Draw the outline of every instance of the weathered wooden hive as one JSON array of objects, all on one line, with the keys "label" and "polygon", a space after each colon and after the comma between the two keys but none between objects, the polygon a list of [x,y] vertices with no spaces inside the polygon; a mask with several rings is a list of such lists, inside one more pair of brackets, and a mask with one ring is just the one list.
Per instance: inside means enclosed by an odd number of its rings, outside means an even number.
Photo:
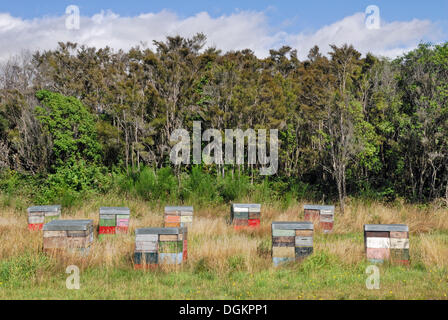
[{"label": "weathered wooden hive", "polygon": [[232,204],[231,209],[230,219],[230,223],[234,226],[235,229],[239,229],[252,228],[259,227],[260,223],[261,215],[261,204]]},{"label": "weathered wooden hive", "polygon": [[187,228],[144,228],[140,229],[136,229],[135,247],[134,256],[134,269],[144,269],[153,267],[164,264],[167,265],[177,265],[187,260],[187,234]]},{"label": "weathered wooden hive", "polygon": [[193,220],[193,207],[189,206],[166,206],[164,213],[164,219],[165,227],[191,227]]},{"label": "weathered wooden hive", "polygon": [[304,216],[306,221],[319,221],[319,225],[325,233],[329,233],[333,230],[334,224],[334,218],[335,206],[309,205],[304,205]]},{"label": "weathered wooden hive", "polygon": [[130,209],[126,207],[101,207],[99,214],[99,240],[103,239],[105,235],[124,234],[128,232],[130,216]]},{"label": "weathered wooden hive", "polygon": [[84,254],[88,254],[91,245],[93,241],[93,220],[53,220],[43,226],[43,246],[44,252],[51,253],[58,253],[63,251],[68,252],[78,252]]},{"label": "weathered wooden hive", "polygon": [[390,260],[392,263],[408,265],[410,260],[409,245],[409,229],[407,225],[401,224],[370,224],[364,226],[364,235],[366,254],[368,261],[375,263],[382,263],[386,260]]},{"label": "weathered wooden hive", "polygon": [[32,206],[27,209],[28,215],[28,230],[42,230],[44,224],[56,219],[59,219],[61,214],[61,205],[44,205],[42,206]]},{"label": "weathered wooden hive", "polygon": [[272,222],[272,257],[274,265],[277,266],[283,263],[294,261],[300,261],[313,253],[313,238],[314,226],[312,222]]}]

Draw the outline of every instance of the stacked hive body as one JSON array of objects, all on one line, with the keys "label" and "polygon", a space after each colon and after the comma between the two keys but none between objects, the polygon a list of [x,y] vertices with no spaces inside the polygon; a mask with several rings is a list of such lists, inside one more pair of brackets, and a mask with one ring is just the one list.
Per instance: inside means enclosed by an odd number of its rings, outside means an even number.
[{"label": "stacked hive body", "polygon": [[145,228],[136,230],[136,239],[134,257],[134,265],[135,269],[141,269],[153,267],[163,264],[168,265],[177,265],[187,260],[187,228]]},{"label": "stacked hive body", "polygon": [[313,233],[314,227],[312,222],[272,222],[272,256],[274,265],[277,266],[283,263],[294,261],[299,261],[313,253]]},{"label": "stacked hive body", "polygon": [[240,229],[258,227],[260,224],[261,208],[261,204],[232,204],[231,209],[231,214],[230,221],[233,225],[235,229]]},{"label": "stacked hive body", "polygon": [[99,238],[101,239],[107,235],[112,235],[120,233],[127,233],[129,226],[130,212],[129,208],[123,207],[102,207],[100,209],[99,232]]},{"label": "stacked hive body", "polygon": [[367,259],[371,262],[376,263],[381,263],[387,260],[389,260],[394,263],[401,264],[409,264],[410,257],[409,252],[409,228],[405,225],[364,225],[364,236]]},{"label": "stacked hive body", "polygon": [[35,206],[27,208],[28,216],[28,226],[29,230],[42,230],[44,224],[53,221],[51,220],[59,219],[61,214],[61,205],[53,205],[51,206]]},{"label": "stacked hive body", "polygon": [[84,254],[88,254],[90,246],[93,241],[93,220],[54,220],[44,225],[43,230],[43,248],[45,252],[55,252],[57,253],[62,251],[69,252],[78,252]]},{"label": "stacked hive body", "polygon": [[193,207],[178,206],[174,207],[170,206],[165,208],[165,218],[164,216],[165,227],[169,228],[170,227],[178,228],[183,227],[190,227],[193,221]]},{"label": "stacked hive body", "polygon": [[333,230],[334,222],[334,216],[335,206],[307,205],[304,205],[304,215],[306,221],[319,221],[319,224],[325,233],[329,233]]}]

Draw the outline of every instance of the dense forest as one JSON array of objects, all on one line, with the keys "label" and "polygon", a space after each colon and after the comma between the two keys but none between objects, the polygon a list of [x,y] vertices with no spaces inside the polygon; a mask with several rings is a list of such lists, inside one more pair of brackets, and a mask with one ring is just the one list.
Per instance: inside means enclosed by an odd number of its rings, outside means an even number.
[{"label": "dense forest", "polygon": [[[390,201],[399,197],[413,202],[448,201],[448,43],[438,45],[420,44],[418,48],[394,60],[390,60],[369,54],[364,57],[351,45],[331,46],[331,52],[322,52],[315,46],[304,61],[298,59],[296,50],[286,46],[270,52],[268,57],[260,59],[250,50],[223,53],[215,48],[205,48],[206,38],[202,33],[191,38],[169,37],[163,42],[154,42],[154,50],[139,45],[127,52],[81,46],[74,43],[60,43],[56,50],[21,53],[0,66],[0,186],[5,193],[27,193],[42,203],[87,192],[108,192],[118,180],[124,190],[139,189],[139,194],[153,200],[166,196],[186,199],[185,193],[198,188],[201,196],[214,192],[224,200],[232,201],[250,185],[262,185],[277,194],[314,198],[320,201],[337,200],[343,210],[346,196],[365,196]],[[279,129],[279,167],[276,175],[265,177],[259,175],[258,165],[183,165],[175,168],[170,162],[171,134],[177,127],[192,130],[193,121],[202,121],[202,129]],[[231,191],[222,181],[237,184]],[[209,184],[200,186],[204,179]]]}]

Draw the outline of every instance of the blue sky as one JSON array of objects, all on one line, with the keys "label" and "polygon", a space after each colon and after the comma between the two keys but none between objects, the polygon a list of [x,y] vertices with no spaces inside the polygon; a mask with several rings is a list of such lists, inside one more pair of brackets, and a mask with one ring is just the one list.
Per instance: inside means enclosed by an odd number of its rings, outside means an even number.
[{"label": "blue sky", "polygon": [[[394,57],[414,48],[422,41],[443,42],[448,40],[448,0],[415,1],[379,0],[345,0],[269,1],[261,0],[237,1],[233,0],[219,1],[192,0],[188,1],[158,1],[130,0],[122,1],[52,0],[42,1],[17,0],[0,2],[0,60],[16,53],[21,50],[39,50],[55,48],[58,41],[71,41],[98,47],[110,46],[115,49],[128,49],[142,41],[150,45],[153,40],[163,40],[167,35],[180,34],[186,37],[198,32],[207,34],[210,46],[216,46],[224,51],[250,48],[259,56],[266,56],[270,49],[287,44],[299,50],[299,57],[306,57],[308,50],[315,45],[319,45],[325,54],[331,44],[351,43],[364,54],[370,52],[389,57]],[[68,5],[77,5],[80,9],[82,22],[79,31],[65,30],[65,10]],[[370,5],[377,5],[380,9],[382,25],[380,30],[367,30],[365,26],[365,8]]]},{"label": "blue sky", "polygon": [[73,4],[79,6],[82,14],[90,16],[104,10],[110,9],[114,12],[123,16],[133,16],[149,12],[159,12],[164,9],[175,12],[181,17],[187,17],[202,11],[206,11],[213,17],[229,14],[242,10],[262,11],[266,13],[272,27],[279,28],[288,31],[308,29],[315,29],[357,12],[364,11],[368,5],[377,5],[381,11],[381,17],[388,21],[400,20],[425,19],[443,23],[448,21],[448,0],[413,1],[393,0],[338,0],[276,1],[254,0],[238,1],[234,0],[220,1],[210,1],[201,0],[179,1],[128,0],[122,1],[100,0],[93,1],[85,0],[49,0],[43,1],[18,0],[14,1],[3,1],[0,5],[0,12],[8,12],[15,16],[29,19],[48,15],[52,16],[64,14],[66,6]]}]

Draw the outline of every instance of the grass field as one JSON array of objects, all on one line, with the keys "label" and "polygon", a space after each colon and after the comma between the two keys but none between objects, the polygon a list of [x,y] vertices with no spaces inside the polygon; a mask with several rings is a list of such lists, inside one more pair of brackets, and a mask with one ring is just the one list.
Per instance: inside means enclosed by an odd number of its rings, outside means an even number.
[{"label": "grass field", "polygon": [[[176,268],[165,267],[155,271],[133,271],[132,260],[134,242],[133,229],[141,227],[154,227],[163,225],[163,208],[151,208],[143,201],[131,200],[127,201],[111,195],[95,201],[87,201],[82,207],[68,211],[63,209],[63,218],[91,218],[98,224],[98,210],[100,206],[128,206],[131,210],[131,233],[102,241],[95,241],[89,257],[67,256],[55,258],[44,255],[41,251],[43,233],[27,231],[26,210],[12,203],[2,209],[0,215],[0,299],[254,299],[448,299],[448,210],[432,208],[421,209],[410,205],[400,205],[388,206],[377,203],[350,202],[343,216],[336,211],[334,233],[326,236],[316,229],[314,242],[314,254],[301,263],[276,268],[272,266],[270,254],[271,240],[270,222],[275,221],[303,221],[302,203],[297,203],[284,210],[271,206],[262,206],[262,225],[258,230],[237,232],[225,224],[229,214],[229,205],[205,209],[195,209],[194,225],[189,232],[189,255],[187,264]],[[363,227],[364,223],[407,223],[410,229],[411,263],[409,267],[394,266],[386,264],[380,266],[380,290],[370,290],[366,288],[366,268],[370,265],[364,258]],[[79,290],[67,290],[65,268],[70,265],[76,265],[81,269]]]}]

